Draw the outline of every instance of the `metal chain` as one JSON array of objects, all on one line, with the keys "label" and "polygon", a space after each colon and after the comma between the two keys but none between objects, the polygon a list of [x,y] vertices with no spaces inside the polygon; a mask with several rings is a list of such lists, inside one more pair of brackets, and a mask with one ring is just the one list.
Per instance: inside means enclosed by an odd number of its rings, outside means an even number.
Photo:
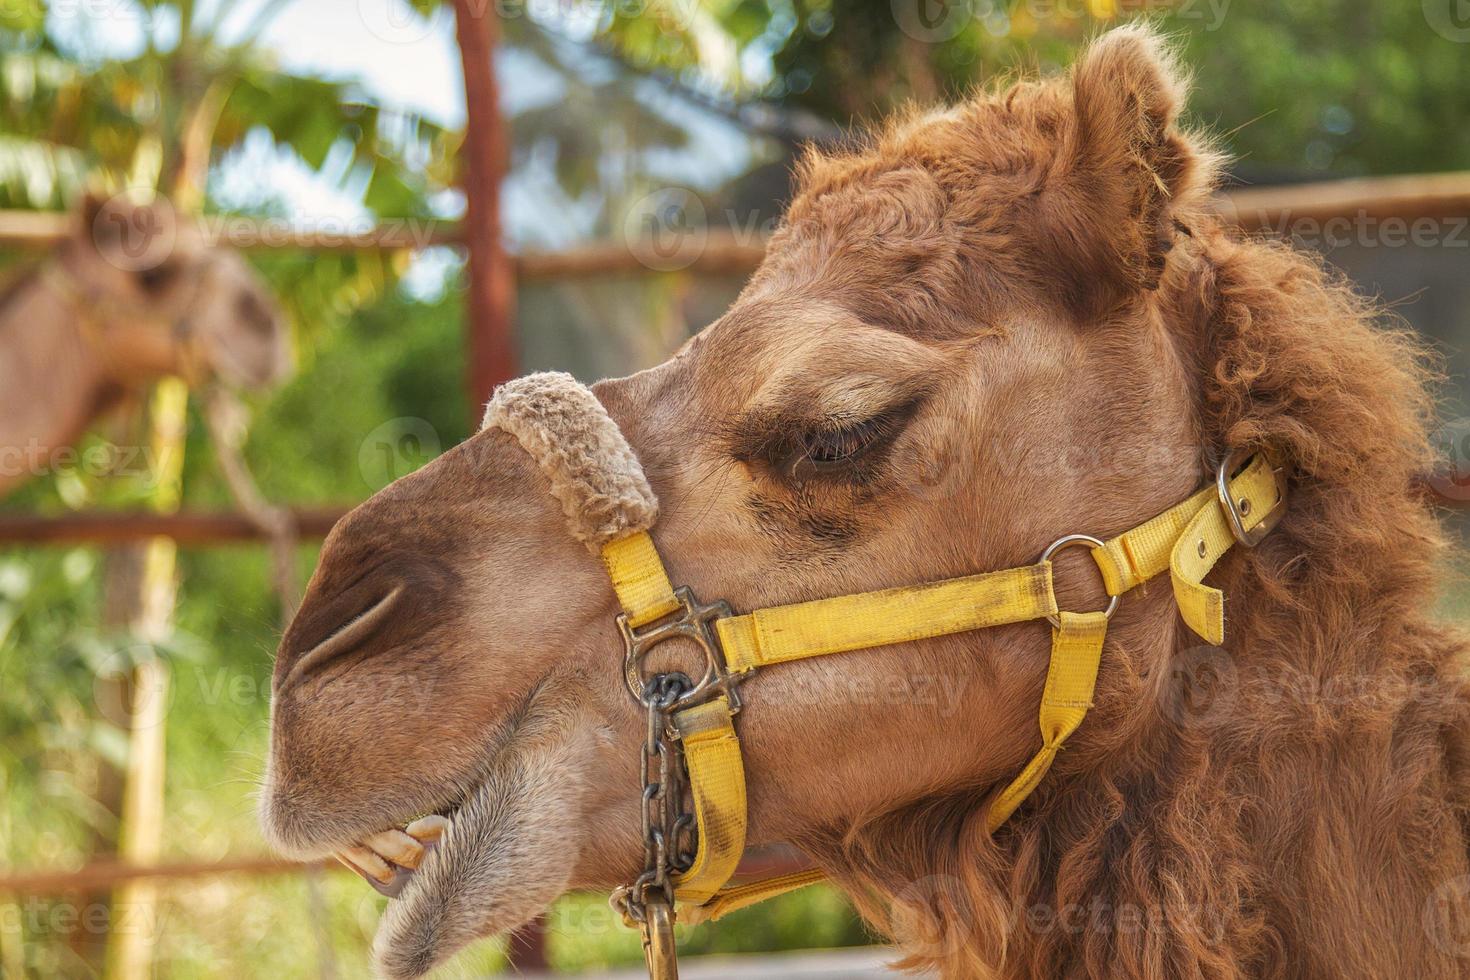
[{"label": "metal chain", "polygon": [[695,685],[684,673],[675,672],[656,675],[645,683],[640,699],[646,710],[646,735],[640,762],[642,784],[641,815],[645,870],[631,884],[619,887],[612,893],[611,904],[631,923],[646,924],[649,893],[656,893],[671,908],[674,894],[674,876],[688,869],[693,863],[697,845],[695,817],[685,806],[687,778],[682,747],[671,721],[672,710]]}]

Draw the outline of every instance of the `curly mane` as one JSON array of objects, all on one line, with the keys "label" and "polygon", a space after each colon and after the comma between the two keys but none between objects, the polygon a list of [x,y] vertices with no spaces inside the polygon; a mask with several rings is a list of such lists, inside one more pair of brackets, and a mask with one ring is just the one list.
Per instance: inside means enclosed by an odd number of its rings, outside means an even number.
[{"label": "curly mane", "polygon": [[1465,639],[1431,619],[1442,576],[1445,540],[1438,518],[1416,482],[1431,464],[1434,362],[1417,339],[1315,259],[1281,244],[1248,238],[1224,227],[1203,202],[1209,174],[1171,212],[1180,231],[1150,297],[1196,376],[1200,444],[1214,448],[1267,447],[1290,467],[1290,512],[1256,550],[1235,549],[1211,576],[1228,596],[1226,648],[1197,647],[1197,638],[1150,647],[1110,638],[1093,712],[1032,801],[992,838],[985,830],[988,784],[875,816],[836,839],[805,843],[851,892],[868,920],[903,944],[907,966],[967,977],[1461,977],[1469,964],[1470,692],[1464,675]]}]

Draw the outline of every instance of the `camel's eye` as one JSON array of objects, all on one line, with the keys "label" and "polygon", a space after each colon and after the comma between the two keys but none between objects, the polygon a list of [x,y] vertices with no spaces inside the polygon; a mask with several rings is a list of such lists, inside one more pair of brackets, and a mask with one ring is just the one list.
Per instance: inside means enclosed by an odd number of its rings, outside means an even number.
[{"label": "camel's eye", "polygon": [[814,426],[798,432],[783,469],[792,477],[798,479],[843,473],[876,463],[881,454],[902,430],[914,413],[917,403],[907,403],[871,417],[852,422],[835,420],[825,425]]},{"label": "camel's eye", "polygon": [[824,431],[820,430],[805,433],[802,440],[802,454],[806,462],[819,466],[841,463],[852,459],[874,443],[883,430],[883,418],[866,420],[850,426]]},{"label": "camel's eye", "polygon": [[141,270],[138,274],[138,280],[145,292],[156,297],[172,286],[179,278],[182,271],[178,263],[165,262]]},{"label": "camel's eye", "polygon": [[817,479],[864,480],[875,476],[889,449],[914,416],[923,400],[924,392],[918,392],[873,414],[841,410],[817,411],[794,409],[739,419],[731,428],[729,452],[735,459],[758,466],[771,476],[796,483]]}]

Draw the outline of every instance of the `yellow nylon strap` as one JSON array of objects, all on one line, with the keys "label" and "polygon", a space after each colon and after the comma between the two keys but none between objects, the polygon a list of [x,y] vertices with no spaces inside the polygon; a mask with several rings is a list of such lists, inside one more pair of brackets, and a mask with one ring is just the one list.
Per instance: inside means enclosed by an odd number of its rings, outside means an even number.
[{"label": "yellow nylon strap", "polygon": [[[730,672],[743,673],[762,665],[886,645],[1055,615],[1058,619],[1039,717],[1043,745],[1020,775],[996,798],[987,817],[990,830],[995,831],[1040,784],[1066,739],[1079,727],[1091,705],[1107,624],[1106,614],[1057,612],[1049,562],[933,583],[769,608],[714,622]],[[709,921],[762,900],[824,880],[823,872],[814,870],[726,887],[744,849],[746,824],[746,796],[743,766],[727,699],[723,696],[673,715],[684,745],[699,835],[694,864],[676,880],[676,894],[688,922]],[[1211,643],[1223,641],[1223,597],[1219,591],[1202,585],[1202,579],[1234,542],[1226,514],[1211,487],[1092,551],[1110,595],[1119,595],[1170,568],[1177,602],[1187,624]],[[601,556],[631,626],[641,626],[676,611],[680,606],[650,536],[641,531],[605,545]],[[1265,456],[1259,453],[1230,484],[1231,498],[1251,502],[1242,524],[1249,531],[1265,519],[1278,504],[1275,477]]]},{"label": "yellow nylon strap", "polygon": [[[1223,643],[1223,597],[1219,591],[1201,584],[1203,578],[1235,541],[1215,487],[1208,487],[1149,521],[1118,536],[1091,551],[1110,595],[1119,595],[1169,569],[1178,606],[1187,625],[1211,644]],[[1278,506],[1276,479],[1267,455],[1258,452],[1229,484],[1232,500],[1250,500],[1249,512],[1241,520],[1247,531],[1253,529]]]},{"label": "yellow nylon strap", "polygon": [[[1218,561],[1236,542],[1223,506],[1216,500],[1202,507],[1183,530],[1171,551],[1170,566],[1174,595],[1182,617],[1188,626],[1208,643],[1218,645],[1224,642],[1224,596],[1220,590],[1200,583]],[[1236,501],[1247,499],[1251,503],[1241,521],[1248,532],[1266,518],[1277,503],[1277,484],[1269,462],[1263,454],[1258,454],[1230,484],[1231,497]]]},{"label": "yellow nylon strap", "polygon": [[[1120,595],[1170,568],[1173,551],[1191,522],[1208,505],[1218,509],[1219,505],[1216,489],[1212,484],[1152,519],[1114,538],[1091,552],[1099,568],[1109,595]],[[1251,512],[1243,522],[1247,529],[1254,528],[1275,505],[1275,482],[1269,459],[1262,453],[1257,453],[1230,484],[1233,499],[1248,497],[1252,500]]]},{"label": "yellow nylon strap", "polygon": [[1037,619],[1057,613],[1049,562],[1024,567],[925,584],[767,608],[744,615],[717,620],[715,624],[730,672],[742,673],[763,665],[904,642],[986,627]]},{"label": "yellow nylon strap", "polygon": [[1091,705],[1107,624],[1107,616],[1101,612],[1076,613],[1062,612],[1058,617],[1060,626],[1053,629],[1051,656],[1039,716],[1043,745],[1023,771],[999,796],[992,805],[987,818],[989,830],[995,831],[1035,789],[1048,771],[1064,742],[1081,723]]},{"label": "yellow nylon strap", "polygon": [[1091,553],[1100,570],[1108,595],[1115,596],[1122,594],[1168,569],[1174,547],[1191,520],[1207,505],[1217,506],[1214,486],[1204,489],[1152,519],[1106,542],[1103,547],[1092,549]]},{"label": "yellow nylon strap", "polygon": [[703,904],[680,909],[680,921],[690,925],[716,920],[730,913],[778,896],[827,880],[826,873],[818,869],[810,869],[726,887],[719,890],[712,899]]},{"label": "yellow nylon strap", "polygon": [[672,721],[682,740],[689,775],[698,835],[696,853],[692,866],[675,880],[675,900],[697,906],[707,902],[732,877],[745,848],[747,805],[743,764],[728,699],[722,695],[708,702],[674,713]]},{"label": "yellow nylon strap", "polygon": [[605,544],[601,551],[601,558],[610,578],[619,602],[633,627],[642,626],[678,610],[680,606],[652,540],[647,532],[636,532]]}]

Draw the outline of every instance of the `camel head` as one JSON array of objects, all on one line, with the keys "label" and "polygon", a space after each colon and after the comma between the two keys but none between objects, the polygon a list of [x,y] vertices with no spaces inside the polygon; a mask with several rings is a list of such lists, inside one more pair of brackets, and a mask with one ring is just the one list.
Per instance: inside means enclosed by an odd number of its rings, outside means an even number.
[{"label": "camel head", "polygon": [[[1197,486],[1204,470],[1185,310],[1163,302],[1159,286],[1213,176],[1213,159],[1175,125],[1184,86],[1157,36],[1127,27],[1095,41],[1068,75],[901,119],[858,150],[804,159],[795,196],[759,270],[730,310],[657,367],[592,388],[637,454],[661,505],[653,534],[674,582],[740,610],[1030,564],[1052,540],[1071,532],[1111,535],[1176,502]],[[429,813],[447,816],[452,826],[390,904],[376,942],[378,963],[391,976],[417,975],[469,940],[518,926],[568,889],[625,883],[642,868],[637,769],[644,718],[622,683],[616,600],[599,561],[574,538],[537,462],[505,431],[486,430],[370,499],[336,526],[275,664],[271,758],[260,812],[267,837],[291,854],[324,856]],[[751,841],[789,841],[815,852],[890,810],[957,789],[1004,785],[1032,753],[1049,637],[1041,622],[766,668],[745,684],[740,729],[750,788]],[[1123,605],[1110,636],[1160,638],[1177,628],[1166,588]],[[1058,556],[1058,596],[1066,609],[1102,609],[1104,592],[1085,555]]]},{"label": "camel head", "polygon": [[105,198],[89,195],[82,202],[75,232],[57,253],[65,289],[94,322],[100,357],[119,381],[146,382],[165,374],[210,375],[236,387],[263,388],[284,378],[292,366],[289,332],[271,290],[235,250],[210,243],[200,225],[177,213],[165,198],[142,199],[123,194]]}]

